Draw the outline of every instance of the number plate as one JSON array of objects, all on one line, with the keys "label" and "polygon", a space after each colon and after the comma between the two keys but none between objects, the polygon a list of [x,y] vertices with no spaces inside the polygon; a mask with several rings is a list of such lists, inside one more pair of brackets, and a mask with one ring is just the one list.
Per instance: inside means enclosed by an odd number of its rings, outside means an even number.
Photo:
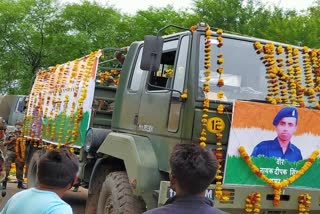
[{"label": "number plate", "polygon": [[[207,189],[205,193],[205,197],[209,198],[209,199],[213,200],[213,198],[214,190],[212,189]],[[167,192],[167,197],[170,198],[176,195],[176,193],[172,188],[168,187]]]}]

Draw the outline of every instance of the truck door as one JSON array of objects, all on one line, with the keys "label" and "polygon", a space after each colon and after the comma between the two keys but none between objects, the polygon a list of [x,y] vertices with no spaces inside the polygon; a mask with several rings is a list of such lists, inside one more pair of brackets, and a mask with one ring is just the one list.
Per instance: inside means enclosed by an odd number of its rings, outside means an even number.
[{"label": "truck door", "polygon": [[146,84],[142,92],[138,118],[138,132],[147,132],[153,135],[165,137],[180,137],[180,124],[183,107],[183,103],[179,100],[180,94],[163,88],[174,89],[181,92],[183,91],[185,82],[188,50],[189,36],[185,35],[183,36],[174,38],[169,40],[165,40],[162,54],[160,67],[158,71],[153,73],[149,72],[146,80]]}]

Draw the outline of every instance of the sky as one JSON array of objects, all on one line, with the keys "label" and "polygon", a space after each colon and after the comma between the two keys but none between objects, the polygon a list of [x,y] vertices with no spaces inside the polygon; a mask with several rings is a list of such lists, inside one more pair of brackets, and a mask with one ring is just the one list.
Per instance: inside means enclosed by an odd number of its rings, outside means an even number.
[{"label": "sky", "polygon": [[[103,2],[113,6],[118,9],[122,12],[134,15],[137,10],[144,10],[151,6],[156,7],[164,7],[168,5],[172,6],[176,9],[183,9],[183,10],[192,8],[193,4],[193,0],[101,0],[97,2]],[[300,10],[305,9],[311,6],[314,0],[261,0],[268,5],[274,5],[279,6],[283,8]],[[59,0],[62,2],[79,2],[79,0]]]}]

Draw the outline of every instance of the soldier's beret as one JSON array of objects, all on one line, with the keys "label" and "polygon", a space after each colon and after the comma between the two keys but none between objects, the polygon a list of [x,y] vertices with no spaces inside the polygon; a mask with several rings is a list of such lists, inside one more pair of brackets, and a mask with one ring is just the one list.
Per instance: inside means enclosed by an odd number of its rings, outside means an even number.
[{"label": "soldier's beret", "polygon": [[294,107],[285,107],[283,108],[278,112],[273,121],[273,125],[276,126],[277,126],[281,119],[285,117],[292,117],[296,118],[296,121],[298,121],[298,112],[296,108]]}]

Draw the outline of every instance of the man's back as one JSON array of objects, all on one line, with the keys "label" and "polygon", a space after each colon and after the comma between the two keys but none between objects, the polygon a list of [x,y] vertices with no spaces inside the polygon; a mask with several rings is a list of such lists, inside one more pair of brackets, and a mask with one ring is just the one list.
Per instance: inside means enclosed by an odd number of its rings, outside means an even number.
[{"label": "man's back", "polygon": [[38,213],[45,214],[72,214],[72,210],[70,206],[61,199],[56,193],[48,191],[39,190],[39,189],[32,188],[27,190],[22,191],[16,194],[8,201],[6,205],[1,212],[1,214],[16,214],[20,213],[27,214],[34,214]]},{"label": "man's back", "polygon": [[193,214],[197,213],[206,214],[224,214],[226,213],[222,211],[213,207],[212,206],[212,201],[204,197],[196,196],[188,196],[190,197],[176,198],[174,197],[168,200],[164,206],[145,212],[145,214],[166,214],[170,213],[179,214]]}]

